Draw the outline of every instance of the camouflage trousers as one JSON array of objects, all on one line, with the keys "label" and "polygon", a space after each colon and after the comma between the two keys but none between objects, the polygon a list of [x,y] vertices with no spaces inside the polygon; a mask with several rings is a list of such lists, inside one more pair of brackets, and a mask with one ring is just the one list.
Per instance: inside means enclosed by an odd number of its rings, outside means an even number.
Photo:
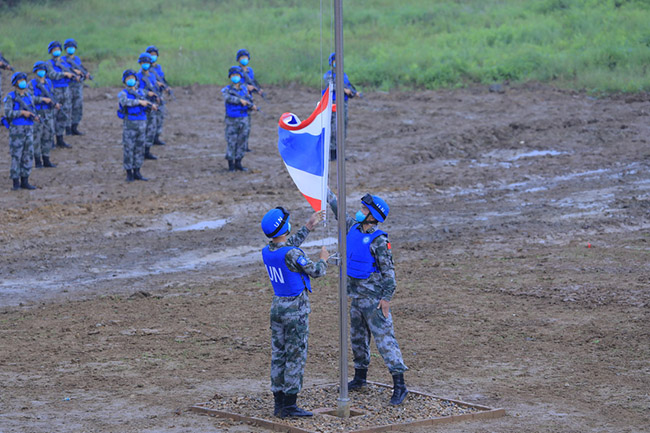
[{"label": "camouflage trousers", "polygon": [[138,121],[125,119],[123,125],[123,166],[125,170],[130,170],[142,167],[144,160],[147,121],[143,120]]},{"label": "camouflage trousers", "polygon": [[54,111],[50,109],[51,110],[39,110],[37,113],[42,121],[34,123],[33,143],[34,153],[34,157],[39,158],[42,156],[49,157],[51,149],[53,145],[54,129]]},{"label": "camouflage trousers", "polygon": [[250,119],[249,115],[244,117],[226,117],[225,120],[226,127],[225,136],[227,144],[227,148],[225,158],[228,160],[238,160],[243,158],[245,150],[248,146],[248,140],[250,133]]},{"label": "camouflage trousers", "polygon": [[144,149],[149,150],[153,144],[155,136],[157,129],[158,116],[157,111],[151,110],[147,112],[146,128],[145,137],[145,144]]},{"label": "camouflage trousers", "polygon": [[79,124],[81,121],[83,113],[83,82],[72,82],[69,84],[70,102],[70,106],[71,124]]},{"label": "camouflage trousers", "polygon": [[270,313],[271,342],[272,348],[271,371],[271,388],[272,392],[282,391],[286,394],[297,394],[302,388],[304,368],[306,363],[308,346],[310,304],[307,289],[299,295],[294,297],[282,297],[274,296]]},{"label": "camouflage trousers", "polygon": [[[337,149],[336,138],[336,129],[337,125],[336,120],[336,113],[333,111],[331,121],[331,133],[330,150]],[[344,101],[344,137],[347,137],[348,117],[348,101]],[[337,108],[338,110],[338,103]]]},{"label": "camouflage trousers", "polygon": [[159,106],[159,110],[156,112],[157,118],[156,128],[155,135],[159,135],[158,136],[162,135],[163,125],[166,114],[167,108],[166,110],[166,106],[164,103]]},{"label": "camouflage trousers", "polygon": [[16,179],[29,176],[31,172],[34,155],[33,146],[33,125],[11,125],[9,129],[9,143],[11,160],[10,177]]},{"label": "camouflage trousers", "polygon": [[403,361],[401,351],[394,335],[392,313],[387,319],[378,307],[380,299],[368,298],[352,298],[350,312],[351,326],[350,324],[351,346],[354,357],[354,368],[359,369],[367,369],[370,363],[370,340],[373,336],[378,350],[391,374],[396,374],[405,372],[407,368]]},{"label": "camouflage trousers", "polygon": [[71,104],[70,91],[69,87],[54,87],[54,96],[59,104],[61,104],[61,108],[55,112],[54,120],[55,128],[55,135],[60,136],[64,135],[66,127],[71,127]]}]

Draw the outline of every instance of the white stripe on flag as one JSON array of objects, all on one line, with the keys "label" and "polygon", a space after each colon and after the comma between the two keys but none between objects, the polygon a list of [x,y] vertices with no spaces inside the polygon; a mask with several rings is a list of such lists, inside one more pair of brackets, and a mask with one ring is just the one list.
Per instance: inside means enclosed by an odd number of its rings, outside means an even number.
[{"label": "white stripe on flag", "polygon": [[320,200],[322,200],[322,186],[323,178],[319,176],[300,170],[290,166],[285,163],[285,165],[291,177],[301,193],[307,196]]}]

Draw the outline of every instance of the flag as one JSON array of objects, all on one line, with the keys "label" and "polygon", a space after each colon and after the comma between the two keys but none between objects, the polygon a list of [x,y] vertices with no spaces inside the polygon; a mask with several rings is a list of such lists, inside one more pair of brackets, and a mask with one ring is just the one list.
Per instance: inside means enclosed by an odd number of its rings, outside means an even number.
[{"label": "flag", "polygon": [[328,86],[316,108],[309,118],[302,122],[294,113],[285,113],[280,117],[278,133],[278,149],[282,159],[293,181],[315,211],[325,210],[327,205],[330,136],[331,132],[331,117],[332,113],[331,88]]}]

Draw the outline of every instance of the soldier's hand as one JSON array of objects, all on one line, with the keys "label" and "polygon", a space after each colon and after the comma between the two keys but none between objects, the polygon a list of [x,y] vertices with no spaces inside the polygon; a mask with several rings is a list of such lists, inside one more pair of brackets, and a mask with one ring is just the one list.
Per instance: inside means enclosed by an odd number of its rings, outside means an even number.
[{"label": "soldier's hand", "polygon": [[20,115],[23,117],[29,118],[33,116],[33,113],[29,112],[31,111],[21,110]]},{"label": "soldier's hand", "polygon": [[139,105],[146,107],[146,106],[150,105],[150,102],[146,100],[139,100]]},{"label": "soldier's hand", "polygon": [[249,84],[248,86],[247,84],[247,88],[249,92],[254,92],[252,91],[256,90],[255,86]]},{"label": "soldier's hand", "polygon": [[382,299],[379,302],[377,309],[381,309],[382,312],[385,318],[388,318],[390,313],[390,302]]},{"label": "soldier's hand", "polygon": [[325,211],[318,211],[311,215],[311,216],[306,224],[307,229],[312,230],[316,227],[316,225],[322,221],[323,221],[325,215]]},{"label": "soldier's hand", "polygon": [[244,99],[240,99],[240,101],[243,106],[247,106],[250,105],[250,102]]},{"label": "soldier's hand", "polygon": [[325,261],[326,263],[329,258],[330,255],[325,246],[322,246],[319,256],[320,259]]},{"label": "soldier's hand", "polygon": [[154,111],[158,111],[158,105],[154,104],[152,104],[151,107]]},{"label": "soldier's hand", "polygon": [[56,102],[55,109],[59,109],[61,108],[61,104],[57,103]]},{"label": "soldier's hand", "polygon": [[46,97],[42,97],[42,101],[48,104],[51,104],[52,100],[50,98]]}]

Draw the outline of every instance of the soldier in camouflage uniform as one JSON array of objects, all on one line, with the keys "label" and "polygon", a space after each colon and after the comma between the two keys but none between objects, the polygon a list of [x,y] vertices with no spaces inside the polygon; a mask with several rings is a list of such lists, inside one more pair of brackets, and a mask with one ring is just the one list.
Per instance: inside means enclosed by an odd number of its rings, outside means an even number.
[{"label": "soldier in camouflage uniform", "polygon": [[53,95],[53,86],[51,80],[46,77],[47,69],[45,62],[39,61],[33,65],[33,72],[37,73],[37,78],[31,80],[30,87],[33,97],[36,113],[40,118],[40,122],[34,123],[34,158],[36,167],[57,167],[50,160],[50,151],[53,145],[54,129],[54,109],[60,109],[60,104],[57,103]]},{"label": "soldier in camouflage uniform", "polygon": [[[165,74],[160,64],[156,63],[159,57],[159,52],[156,46],[153,45],[146,48],[146,52],[150,54],[152,60],[151,69],[152,73],[156,76],[158,86],[161,93],[166,92],[169,96],[173,95],[173,92],[166,79]],[[157,112],[156,130],[153,142],[154,145],[165,145],[165,142],[161,140],[160,136],[162,135],[163,126],[167,111],[165,100],[161,99],[158,111]]]},{"label": "soldier in camouflage uniform", "polygon": [[17,72],[12,75],[11,82],[15,89],[4,98],[4,115],[2,122],[9,130],[9,144],[11,160],[10,176],[13,182],[13,190],[22,189],[32,190],[37,188],[29,184],[28,178],[31,172],[33,156],[33,123],[39,120],[34,108],[31,96],[28,91],[27,76],[24,72]]},{"label": "soldier in camouflage uniform", "polygon": [[14,69],[10,64],[10,62],[6,59],[4,57],[1,51],[0,54],[0,99],[2,99],[2,70],[7,70],[14,71]]},{"label": "soldier in camouflage uniform", "polygon": [[[144,93],[147,100],[158,107],[162,100],[160,89],[158,85],[156,75],[150,71],[152,63],[152,56],[146,52],[139,55],[138,61],[141,66],[141,70],[137,73],[136,77],[139,82],[139,87]],[[158,126],[157,124],[160,119],[158,114],[158,110],[150,110],[147,114],[147,119],[145,145],[145,151],[144,158],[150,160],[157,160],[157,157],[151,153],[151,148],[154,142]]]},{"label": "soldier in camouflage uniform", "polygon": [[54,122],[55,124],[56,146],[65,148],[72,147],[64,141],[63,136],[67,128],[71,126],[71,102],[69,85],[73,81],[77,81],[78,77],[72,72],[70,65],[61,58],[62,52],[62,45],[57,41],[52,41],[48,46],[48,52],[53,56],[47,63],[47,76],[52,80],[54,88],[54,96],[61,107],[56,113]]},{"label": "soldier in camouflage uniform", "polygon": [[248,146],[248,140],[250,133],[250,123],[249,110],[253,109],[257,110],[250,93],[244,83],[243,79],[244,73],[240,66],[232,66],[229,70],[228,76],[233,83],[222,89],[226,109],[225,120],[226,128],[225,133],[227,144],[227,149],[225,158],[228,159],[229,171],[248,171],[242,164],[242,160],[245,150]]},{"label": "soldier in camouflage uniform", "polygon": [[317,278],[325,275],[329,255],[326,249],[322,246],[319,262],[312,262],[299,247],[310,232],[323,218],[324,212],[316,212],[297,233],[287,238],[290,232],[289,213],[279,206],[266,213],[261,222],[262,229],[266,236],[272,239],[262,252],[263,260],[273,287],[274,295],[270,312],[272,353],[271,368],[271,387],[274,397],[274,415],[282,417],[297,417],[312,416],[312,413],[299,408],[296,403],[298,394],[302,387],[304,368],[307,357],[309,326],[308,316],[310,312],[309,293],[311,289],[310,277]]},{"label": "soldier in camouflage uniform", "polygon": [[71,114],[71,127],[65,131],[69,135],[85,135],[78,128],[82,118],[83,112],[83,82],[91,77],[88,71],[83,65],[81,59],[75,55],[77,48],[77,42],[73,39],[67,39],[64,43],[64,47],[68,56],[61,57],[63,61],[71,65],[72,69],[79,78],[79,81],[73,81],[69,83]]},{"label": "soldier in camouflage uniform", "polygon": [[148,179],[142,176],[139,169],[142,167],[144,160],[147,120],[147,111],[152,109],[156,110],[157,106],[146,99],[144,92],[138,88],[138,84],[135,71],[128,69],[123,72],[123,82],[127,87],[118,94],[119,106],[118,117],[123,119],[123,166],[127,173],[126,181],[131,182],[135,180],[147,181]]},{"label": "soldier in camouflage uniform", "polygon": [[[402,403],[408,392],[404,382],[404,373],[407,369],[394,334],[390,303],[396,287],[395,275],[390,243],[386,233],[377,228],[378,222],[384,222],[390,209],[385,201],[379,197],[366,194],[361,200],[362,206],[353,219],[348,215],[346,219],[347,231],[347,254],[348,294],[351,299],[350,313],[351,325],[351,347],[354,355],[355,377],[348,385],[348,390],[357,390],[366,385],[367,370],[370,362],[370,337],[374,337],[377,348],[393,378],[394,390],[390,403],[397,406]],[[335,215],[337,215],[337,198],[330,192],[328,196],[328,201]]]}]

